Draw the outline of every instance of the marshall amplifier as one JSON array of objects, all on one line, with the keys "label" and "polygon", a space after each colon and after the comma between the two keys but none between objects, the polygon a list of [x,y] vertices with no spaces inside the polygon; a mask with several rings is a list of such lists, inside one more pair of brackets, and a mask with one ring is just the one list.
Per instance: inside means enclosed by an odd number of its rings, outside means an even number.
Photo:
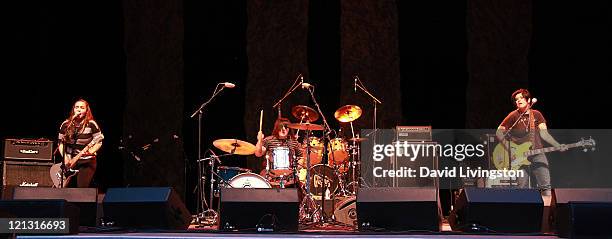
[{"label": "marshall amplifier", "polygon": [[3,161],[1,166],[2,172],[2,186],[13,186],[36,187],[49,187],[54,186],[50,176],[50,169],[53,164],[52,162],[33,162]]},{"label": "marshall amplifier", "polygon": [[411,141],[413,142],[432,141],[432,130],[431,126],[396,126],[397,140],[400,141]]},{"label": "marshall amplifier", "polygon": [[52,160],[53,146],[53,142],[48,140],[41,140],[19,139],[5,139],[4,148],[4,160],[31,160],[50,161]]}]

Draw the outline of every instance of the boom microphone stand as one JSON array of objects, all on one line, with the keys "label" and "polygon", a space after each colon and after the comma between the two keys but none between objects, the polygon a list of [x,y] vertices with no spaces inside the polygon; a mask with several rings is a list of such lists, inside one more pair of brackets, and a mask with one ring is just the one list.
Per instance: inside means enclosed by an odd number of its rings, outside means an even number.
[{"label": "boom microphone stand", "polygon": [[[376,145],[377,135],[378,134],[377,129],[377,106],[378,104],[382,104],[383,103],[379,100],[369,92],[365,86],[361,81],[357,75],[355,75],[355,88],[357,88],[361,90],[369,96],[372,100],[374,108],[373,123],[373,130],[365,137],[369,137],[369,135],[374,134],[373,141],[373,145]],[[365,179],[364,181],[360,174],[358,182],[362,181],[363,180],[365,185]],[[355,189],[356,193],[357,189]]]},{"label": "boom microphone stand", "polygon": [[[204,171],[200,164],[198,167],[198,188],[201,192],[197,194],[200,200],[198,207],[197,221],[205,221],[207,213],[210,213],[214,224],[218,216],[216,212],[212,208],[212,201],[209,203],[206,202],[205,194],[204,190],[205,186],[205,180]],[[191,114],[190,118],[194,118],[198,114],[198,139],[197,162],[201,164],[201,152],[202,146],[201,142],[202,138],[202,119],[203,111],[204,107],[208,105],[220,92],[228,86],[228,83],[218,83],[215,88],[211,97],[205,102],[195,111]],[[208,209],[204,211],[205,204]],[[233,87],[232,85],[228,87]]]},{"label": "boom microphone stand", "polygon": [[[517,118],[511,126],[507,129],[502,138],[506,140],[507,141],[507,145],[506,150],[508,154],[508,169],[511,169],[512,165],[512,156],[510,134],[511,136],[511,131],[517,124],[526,113],[531,110],[532,106],[537,102],[537,98],[530,98],[526,108]],[[532,133],[536,133],[534,132],[529,132]]]},{"label": "boom microphone stand", "polygon": [[[324,123],[324,130],[323,151],[323,155],[330,155],[327,149],[327,145],[330,141],[329,135],[332,131],[328,124],[324,114],[323,114],[317,101],[314,95],[314,86],[307,87],[307,88],[312,100],[316,107],[318,112],[321,116]],[[326,176],[322,172],[321,178],[323,187],[321,194],[321,214],[319,222],[323,223],[327,223],[325,216],[325,201],[327,189],[327,180]],[[306,177],[309,177],[308,173]],[[331,194],[333,192],[330,192],[330,196]],[[309,181],[306,182],[310,183]]]},{"label": "boom microphone stand", "polygon": [[302,85],[300,84],[298,84],[298,80],[304,81],[303,80],[303,75],[300,73],[297,77],[292,85],[282,98],[275,103],[272,107],[273,108],[278,108],[278,118],[282,117],[281,116],[281,103],[293,92],[300,86]]}]

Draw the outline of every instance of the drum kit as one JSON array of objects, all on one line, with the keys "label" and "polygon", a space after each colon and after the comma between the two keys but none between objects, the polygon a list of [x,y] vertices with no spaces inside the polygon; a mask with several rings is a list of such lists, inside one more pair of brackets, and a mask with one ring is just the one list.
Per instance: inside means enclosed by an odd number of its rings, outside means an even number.
[{"label": "drum kit", "polygon": [[[265,157],[269,162],[266,168],[259,175],[248,169],[237,167],[215,166],[216,162],[220,163],[220,157],[235,155],[251,155],[255,153],[256,146],[248,142],[236,139],[217,139],[212,143],[216,148],[226,153],[222,155],[215,155],[213,151],[211,157],[201,159],[197,162],[208,161],[208,169],[201,168],[201,172],[210,171],[210,179],[209,202],[213,202],[213,194],[223,187],[240,188],[274,188],[297,187],[303,196],[300,208],[300,217],[301,221],[318,221],[323,220],[323,210],[314,200],[330,200],[337,196],[354,198],[359,182],[359,143],[367,139],[356,137],[346,139],[341,137],[315,137],[314,132],[324,131],[325,127],[322,125],[311,123],[319,118],[319,114],[312,108],[302,105],[292,107],[292,115],[301,123],[290,123],[285,126],[296,131],[296,140],[303,133],[303,140],[299,145],[302,157],[296,157],[287,146],[276,147],[269,150]],[[350,123],[352,129],[352,122],[360,117],[362,112],[361,108],[355,105],[347,105],[338,109],[334,115],[339,122]],[[209,209],[197,220],[202,224],[214,224],[217,220],[217,213],[205,202]],[[201,185],[204,189],[205,175],[200,175]],[[201,200],[206,198],[202,189]],[[324,152],[328,152],[326,159]],[[324,206],[324,201],[319,204]]]},{"label": "drum kit", "polygon": [[[216,148],[226,153],[218,156],[211,150],[211,157],[201,158],[201,126],[202,110],[228,84],[219,83],[210,99],[202,104],[191,116],[193,118],[198,115],[199,142],[198,140],[199,208],[209,208],[196,216],[196,222],[203,226],[216,224],[218,214],[206,201],[205,193],[206,171],[204,161],[208,162],[210,174],[210,204],[212,204],[214,192],[223,187],[242,188],[276,188],[297,187],[301,202],[299,210],[300,223],[322,224],[338,222],[348,224],[356,224],[355,209],[355,195],[362,180],[360,176],[360,143],[366,140],[355,133],[353,122],[361,117],[363,111],[358,105],[345,105],[335,111],[334,117],[338,122],[350,124],[352,138],[345,138],[338,134],[334,134],[318,104],[314,95],[314,86],[304,82],[302,74],[299,74],[287,92],[272,106],[278,110],[278,117],[281,118],[281,107],[284,100],[300,87],[307,90],[316,109],[303,105],[298,105],[291,108],[291,115],[300,123],[289,123],[282,126],[295,130],[295,140],[299,143],[284,146],[280,145],[273,147],[266,151],[266,168],[258,175],[247,169],[235,167],[215,166],[215,162],[221,162],[218,158],[233,155],[254,155],[257,148],[253,144],[236,139],[219,139],[212,142]],[[377,104],[382,104],[365,87],[356,75],[355,86],[373,99],[373,128],[376,129]],[[337,197],[346,197],[336,204],[332,203],[337,209],[331,217],[326,217],[325,200],[333,200]],[[262,132],[263,109],[260,114],[259,131]],[[322,118],[322,124],[313,123]],[[315,132],[323,132],[317,138]],[[320,200],[319,204],[314,200]]]}]

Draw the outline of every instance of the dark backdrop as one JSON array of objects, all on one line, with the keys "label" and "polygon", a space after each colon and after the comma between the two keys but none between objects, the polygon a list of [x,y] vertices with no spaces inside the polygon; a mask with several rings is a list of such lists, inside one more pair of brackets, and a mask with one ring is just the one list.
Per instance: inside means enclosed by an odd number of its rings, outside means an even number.
[{"label": "dark backdrop", "polygon": [[[217,82],[234,82],[237,88],[224,90],[203,112],[203,150],[210,148],[214,139],[225,138],[245,139],[254,143],[260,110],[264,109],[264,132],[269,135],[276,112],[271,108],[300,73],[316,87],[315,94],[330,124],[334,129],[345,128],[334,120],[333,111],[344,104],[356,104],[364,109],[364,115],[356,123],[360,128],[371,127],[372,103],[362,92],[353,93],[353,76],[357,74],[369,90],[383,101],[378,110],[378,127],[392,128],[396,125],[431,125],[435,128],[494,128],[513,107],[509,95],[518,87],[528,87],[539,101],[536,107],[546,115],[550,128],[609,128],[603,112],[611,107],[607,83],[610,79],[610,9],[606,1],[572,1],[566,2],[522,1],[349,1],[297,0],[273,2],[267,1],[237,1],[207,2],[187,0],[183,1],[151,1],[145,4],[120,1],[89,2],[69,1],[58,3],[7,3],[3,14],[2,75],[3,122],[0,127],[1,138],[55,138],[57,129],[77,98],[89,100],[106,137],[95,181],[100,188],[131,185],[169,185],[177,188],[193,208],[197,146],[197,120],[188,116],[208,99]],[[299,89],[283,105],[283,116],[289,117],[290,107],[296,104],[313,105],[306,92]],[[242,157],[224,159],[224,164],[257,169],[259,159]]]}]

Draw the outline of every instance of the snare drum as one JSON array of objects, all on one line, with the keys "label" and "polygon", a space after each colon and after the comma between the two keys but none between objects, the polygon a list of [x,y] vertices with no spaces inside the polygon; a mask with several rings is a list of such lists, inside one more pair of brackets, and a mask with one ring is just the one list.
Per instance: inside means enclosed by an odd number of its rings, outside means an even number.
[{"label": "snare drum", "polygon": [[269,182],[264,178],[259,175],[251,173],[242,173],[232,178],[229,182],[230,186],[234,188],[271,188],[271,186]]},{"label": "snare drum", "polygon": [[270,154],[267,155],[269,164],[269,171],[273,176],[290,175],[292,172],[292,155],[290,151],[289,147],[284,146],[281,146],[270,149]]},{"label": "snare drum", "polygon": [[329,195],[330,199],[337,190],[339,185],[339,179],[333,168],[323,164],[319,164],[311,167],[310,171],[310,192],[315,196],[323,196],[325,191],[324,186],[329,190]]}]

